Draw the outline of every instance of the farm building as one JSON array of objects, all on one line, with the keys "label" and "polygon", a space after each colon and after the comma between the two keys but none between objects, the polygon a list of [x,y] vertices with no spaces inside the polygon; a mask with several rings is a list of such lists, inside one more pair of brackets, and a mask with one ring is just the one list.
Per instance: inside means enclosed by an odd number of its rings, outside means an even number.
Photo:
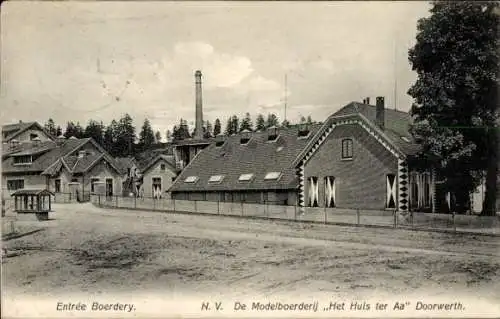
[{"label": "farm building", "polygon": [[82,201],[84,194],[88,195],[93,191],[94,183],[98,181],[106,182],[107,194],[118,194],[121,190],[122,182],[127,171],[119,167],[113,158],[91,138],[78,139],[74,138],[67,139],[59,138],[56,142],[50,141],[43,142],[35,141],[28,143],[22,143],[9,149],[2,157],[2,185],[8,193],[25,188],[45,188],[55,193],[62,193],[77,192]]},{"label": "farm building", "polygon": [[3,148],[9,147],[5,145],[9,143],[14,144],[14,146],[18,143],[29,142],[33,140],[38,140],[42,142],[50,141],[55,139],[55,137],[51,135],[37,122],[24,122],[20,121],[19,123],[3,125],[2,128],[2,141],[4,145]]},{"label": "farm building", "polygon": [[272,128],[265,132],[245,132],[229,137],[221,136],[197,154],[181,173],[170,190],[174,199],[268,203],[295,205],[306,207],[333,207],[344,208],[433,211],[445,204],[445,197],[430,169],[423,172],[417,172],[408,166],[408,161],[419,149],[409,132],[410,117],[408,113],[385,108],[383,97],[378,97],[375,105],[370,105],[368,99],[362,103],[352,102],[333,114],[321,125],[315,124],[308,127]]},{"label": "farm building", "polygon": [[140,185],[140,194],[145,197],[152,198],[166,198],[170,197],[166,193],[173,183],[176,177],[178,172],[175,166],[175,161],[173,156],[160,154],[151,160],[144,166],[139,169],[142,176],[142,182]]},{"label": "farm building", "polygon": [[296,156],[307,144],[321,125],[316,124],[286,128],[271,128],[262,132],[244,132],[240,134],[226,137],[222,135],[217,136],[214,142],[199,152],[180,174],[171,188],[172,198],[177,199],[219,201],[235,202],[270,203],[294,205],[297,203],[297,196],[298,178],[292,163]]}]

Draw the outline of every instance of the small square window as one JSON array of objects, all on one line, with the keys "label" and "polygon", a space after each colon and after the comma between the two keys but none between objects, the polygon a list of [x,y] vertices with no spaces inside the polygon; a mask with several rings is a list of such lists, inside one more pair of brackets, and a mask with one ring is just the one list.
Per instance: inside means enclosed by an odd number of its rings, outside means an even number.
[{"label": "small square window", "polygon": [[267,173],[264,179],[267,180],[276,180],[280,178],[281,174],[280,172],[271,172]]},{"label": "small square window", "polygon": [[195,183],[198,179],[198,177],[196,176],[189,176],[185,178],[184,182],[187,183]]},{"label": "small square window", "polygon": [[353,140],[351,139],[343,139],[342,142],[342,159],[352,159],[353,157]]},{"label": "small square window", "polygon": [[249,173],[251,174],[244,174],[240,175],[238,181],[249,181],[253,178],[253,174]]},{"label": "small square window", "polygon": [[208,182],[212,184],[221,183],[224,178],[224,175],[214,175],[209,178]]},{"label": "small square window", "polygon": [[160,170],[163,171],[165,171],[166,167],[166,165],[165,164],[161,164],[160,166]]}]

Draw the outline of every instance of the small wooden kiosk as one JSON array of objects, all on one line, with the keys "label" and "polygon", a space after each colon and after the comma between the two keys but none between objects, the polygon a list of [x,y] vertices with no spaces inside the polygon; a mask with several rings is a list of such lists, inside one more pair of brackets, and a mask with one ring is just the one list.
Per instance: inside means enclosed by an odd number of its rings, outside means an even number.
[{"label": "small wooden kiosk", "polygon": [[49,191],[45,189],[22,189],[14,192],[11,196],[13,196],[15,205],[14,211],[18,213],[35,213],[38,220],[48,220],[48,214],[51,210],[51,198],[54,194]]}]

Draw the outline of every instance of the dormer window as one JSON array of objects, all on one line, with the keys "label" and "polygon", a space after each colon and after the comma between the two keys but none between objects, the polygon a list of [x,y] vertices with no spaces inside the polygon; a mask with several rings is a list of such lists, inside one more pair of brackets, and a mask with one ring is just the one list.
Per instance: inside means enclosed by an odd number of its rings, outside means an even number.
[{"label": "dormer window", "polygon": [[252,179],[254,175],[255,174],[250,173],[248,174],[241,174],[238,179],[238,181],[242,182],[246,182],[252,180]]},{"label": "dormer window", "polygon": [[309,136],[310,132],[310,128],[308,123],[302,123],[299,125],[298,138],[307,138]]},{"label": "dormer window", "polygon": [[272,142],[277,140],[278,136],[278,128],[275,126],[273,126],[268,128],[268,141]]},{"label": "dormer window", "polygon": [[199,176],[187,176],[189,177],[185,178],[184,182],[187,183],[196,183],[199,178],[197,177]]},{"label": "dormer window", "polygon": [[349,138],[347,139],[343,139],[342,142],[342,159],[344,160],[348,160],[353,158],[353,140]]},{"label": "dormer window", "polygon": [[240,144],[243,145],[247,145],[251,138],[251,131],[247,129],[246,129],[241,132]]},{"label": "dormer window", "polygon": [[11,140],[10,144],[11,148],[14,148],[18,146],[19,145],[19,141],[15,139],[14,139],[12,140]]},{"label": "dormer window", "polygon": [[14,161],[14,165],[28,165],[32,164],[32,156],[30,155],[24,155],[22,156],[15,156],[13,157]]},{"label": "dormer window", "polygon": [[34,139],[38,138],[38,134],[32,133],[30,135],[30,140],[36,140]]},{"label": "dormer window", "polygon": [[214,175],[210,177],[208,181],[209,184],[218,184],[222,182],[224,178],[224,175]]},{"label": "dormer window", "polygon": [[221,147],[225,142],[225,135],[221,133],[216,136],[216,147]]},{"label": "dormer window", "polygon": [[278,180],[281,176],[281,172],[269,172],[265,175],[264,180]]}]

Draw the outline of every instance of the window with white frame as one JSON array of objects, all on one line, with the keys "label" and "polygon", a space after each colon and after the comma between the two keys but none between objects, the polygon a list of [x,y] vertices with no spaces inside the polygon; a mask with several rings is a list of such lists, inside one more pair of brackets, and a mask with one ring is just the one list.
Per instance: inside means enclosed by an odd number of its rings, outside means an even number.
[{"label": "window with white frame", "polygon": [[349,138],[347,139],[343,139],[342,142],[342,159],[352,159],[353,157],[353,140]]},{"label": "window with white frame", "polygon": [[268,172],[265,176],[264,180],[278,180],[280,178],[281,174],[281,172]]},{"label": "window with white frame", "polygon": [[208,183],[213,184],[217,184],[221,183],[224,178],[224,175],[214,175],[209,178]]},{"label": "window with white frame", "polygon": [[238,181],[242,182],[249,181],[253,178],[254,174],[250,173],[246,174],[241,174],[238,179]]},{"label": "window with white frame", "polygon": [[187,183],[196,183],[197,179],[198,181],[198,176],[189,176],[185,178],[184,182]]}]

